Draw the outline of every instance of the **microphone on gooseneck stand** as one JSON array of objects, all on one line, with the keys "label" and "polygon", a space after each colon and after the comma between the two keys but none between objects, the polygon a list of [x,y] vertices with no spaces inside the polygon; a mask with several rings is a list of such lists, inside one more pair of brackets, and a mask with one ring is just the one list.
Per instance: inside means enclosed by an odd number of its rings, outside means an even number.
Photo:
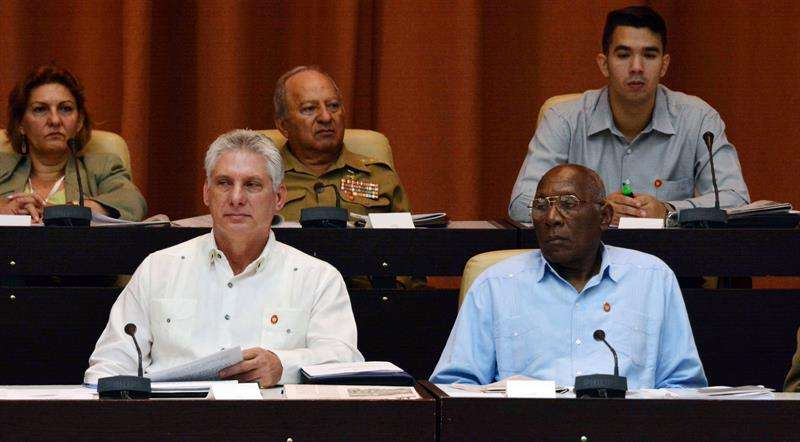
[{"label": "microphone on gooseneck stand", "polygon": [[619,375],[618,357],[615,349],[605,340],[605,332],[601,329],[594,331],[593,338],[598,342],[602,341],[611,351],[614,359],[614,375],[600,374],[595,374],[580,376],[576,376],[574,384],[575,394],[577,398],[625,398],[627,389],[627,378]]},{"label": "microphone on gooseneck stand", "polygon": [[138,359],[138,376],[133,376],[121,375],[102,378],[98,380],[97,390],[101,399],[148,399],[151,394],[151,379],[143,377],[143,363],[141,350],[135,337],[136,325],[132,323],[127,323],[124,328],[125,333],[131,336],[137,351]]},{"label": "microphone on gooseneck stand", "polygon": [[70,156],[75,169],[79,194],[79,206],[65,204],[45,207],[43,211],[43,223],[47,226],[89,226],[92,218],[92,214],[91,209],[84,206],[84,195],[77,159],[77,152],[80,148],[77,141],[71,137],[67,142],[70,152]]},{"label": "microphone on gooseneck stand", "polygon": [[341,206],[342,197],[336,185],[332,184],[326,185],[318,181],[314,186],[314,190],[317,195],[321,194],[327,187],[333,188],[336,198],[336,207],[310,207],[301,209],[300,214],[300,223],[302,227],[333,228],[346,228],[349,215],[349,211]]},{"label": "microphone on gooseneck stand", "polygon": [[681,227],[699,227],[703,228],[714,227],[724,227],[727,223],[728,219],[727,212],[720,208],[718,185],[716,179],[713,157],[712,145],[713,147],[714,136],[712,132],[706,131],[702,137],[708,150],[709,158],[709,166],[711,169],[712,182],[715,195],[715,207],[682,209],[678,213],[678,225]]}]

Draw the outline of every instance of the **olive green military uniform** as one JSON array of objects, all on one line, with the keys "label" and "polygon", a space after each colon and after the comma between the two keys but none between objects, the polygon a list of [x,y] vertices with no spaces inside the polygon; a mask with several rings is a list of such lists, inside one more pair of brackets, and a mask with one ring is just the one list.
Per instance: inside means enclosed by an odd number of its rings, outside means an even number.
[{"label": "olive green military uniform", "polygon": [[[317,176],[304,165],[284,146],[281,150],[285,168],[284,182],[288,191],[286,204],[280,213],[286,221],[299,221],[301,208],[336,205],[335,189],[326,186],[319,194],[314,190],[317,183],[324,185],[335,185],[340,191],[342,198],[341,206],[353,213],[364,215],[371,213],[410,212],[409,203],[397,173],[385,162],[353,153],[344,147],[336,162],[322,176]],[[377,191],[358,191],[367,188],[375,189],[373,185],[377,185]],[[356,192],[348,191],[349,187]]]},{"label": "olive green military uniform", "polygon": [[[364,215],[372,213],[411,212],[410,205],[397,173],[385,162],[357,154],[344,147],[337,160],[322,176],[317,176],[304,165],[285,146],[280,148],[285,168],[284,183],[288,190],[286,203],[280,214],[288,221],[299,221],[301,208],[336,205],[335,189],[326,186],[319,194],[314,190],[317,183],[324,185],[335,185],[340,191],[342,197],[341,206],[353,213]],[[423,277],[399,276],[396,282],[401,286],[407,288],[423,288],[427,280]],[[372,285],[366,277],[347,277],[348,286],[355,288],[368,288]],[[377,185],[377,191],[361,191],[371,185]],[[347,188],[353,188],[356,192],[350,192]]]}]

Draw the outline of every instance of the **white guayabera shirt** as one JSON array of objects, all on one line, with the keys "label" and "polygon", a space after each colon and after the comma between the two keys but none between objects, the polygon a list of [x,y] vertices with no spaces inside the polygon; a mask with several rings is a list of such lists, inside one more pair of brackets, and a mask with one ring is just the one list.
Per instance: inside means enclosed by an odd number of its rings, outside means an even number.
[{"label": "white guayabera shirt", "polygon": [[121,374],[136,374],[138,366],[138,357],[131,338],[123,332],[127,322],[137,325],[136,337],[142,349],[145,372],[154,372],[189,362],[227,348],[238,346],[244,348],[259,347],[275,352],[284,367],[279,384],[299,382],[299,366],[333,362],[361,362],[363,357],[357,349],[357,331],[346,286],[339,272],[331,265],[277,241],[272,232],[262,254],[240,274],[234,276],[226,257],[217,247],[212,232],[178,245],[153,253],[144,260],[111,309],[109,320],[90,358],[84,381],[93,385],[99,378]]}]

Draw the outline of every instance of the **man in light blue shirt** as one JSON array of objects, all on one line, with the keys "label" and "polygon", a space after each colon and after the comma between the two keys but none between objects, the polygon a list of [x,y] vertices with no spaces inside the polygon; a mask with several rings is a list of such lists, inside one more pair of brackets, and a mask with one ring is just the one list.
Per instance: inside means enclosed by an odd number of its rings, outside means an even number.
[{"label": "man in light blue shirt", "polygon": [[[513,189],[509,209],[510,218],[528,222],[528,207],[541,175],[557,164],[573,163],[590,167],[599,173],[605,183],[609,200],[615,212],[612,224],[616,224],[620,216],[664,218],[667,212],[686,208],[715,206],[708,151],[702,137],[706,131],[714,135],[713,152],[722,208],[736,207],[749,203],[750,198],[735,148],[726,138],[724,124],[718,113],[707,103],[696,97],[673,91],[658,83],[669,67],[670,57],[666,52],[666,26],[663,17],[647,6],[635,6],[609,12],[603,35],[603,53],[597,55],[597,64],[609,83],[603,89],[587,91],[578,99],[556,105],[546,112],[535,133]],[[618,191],[626,182],[633,194]]]},{"label": "man in light blue shirt", "polygon": [[541,249],[505,260],[489,268],[476,279],[467,294],[445,348],[431,378],[435,383],[455,383],[488,384],[516,374],[554,381],[559,385],[573,385],[575,376],[613,372],[613,358],[606,346],[592,337],[595,330],[602,329],[619,354],[620,375],[627,377],[629,388],[704,387],[707,382],[698,354],[680,289],[672,271],[657,257],[627,249],[603,245],[600,239],[612,218],[612,208],[605,200],[604,184],[595,172],[580,165],[560,165],[546,173],[540,182],[530,211]]}]

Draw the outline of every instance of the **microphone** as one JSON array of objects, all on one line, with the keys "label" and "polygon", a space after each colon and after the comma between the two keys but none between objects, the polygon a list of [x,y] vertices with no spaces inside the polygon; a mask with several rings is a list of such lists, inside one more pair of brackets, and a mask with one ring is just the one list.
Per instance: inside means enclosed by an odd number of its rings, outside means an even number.
[{"label": "microphone", "polygon": [[599,329],[594,331],[593,337],[595,341],[601,341],[609,348],[612,353],[614,360],[614,376],[619,376],[618,361],[618,356],[616,352],[612,346],[605,340],[605,332],[601,329]]},{"label": "microphone", "polygon": [[605,333],[603,329],[594,330],[593,337],[595,341],[602,342],[608,347],[612,354],[614,359],[614,375],[600,374],[596,374],[580,376],[576,376],[574,385],[575,393],[577,398],[625,398],[627,389],[627,378],[619,375],[618,356],[614,349],[605,338]]},{"label": "microphone", "polygon": [[719,194],[715,173],[715,169],[713,159],[713,154],[712,149],[714,138],[713,132],[708,131],[703,134],[703,139],[707,147],[709,154],[709,160],[711,169],[712,177],[712,183],[714,188],[715,196],[715,208],[720,209]]},{"label": "microphone", "polygon": [[71,138],[66,141],[69,148],[71,158],[74,165],[79,193],[79,206],[65,204],[45,207],[43,211],[43,223],[47,226],[89,226],[92,218],[92,214],[91,209],[84,206],[84,194],[77,159],[78,143],[75,138]]},{"label": "microphone", "polygon": [[135,337],[137,326],[132,323],[127,323],[124,328],[124,332],[132,338],[138,354],[138,376],[121,375],[102,378],[98,379],[97,390],[101,399],[146,399],[150,398],[151,392],[151,379],[143,377],[143,366],[141,350]]},{"label": "microphone", "polygon": [[303,228],[346,228],[349,215],[349,211],[341,206],[342,197],[336,185],[332,184],[325,184],[318,182],[313,185],[314,191],[318,196],[323,192],[325,188],[333,188],[336,199],[336,207],[312,207],[300,209],[300,223]]},{"label": "microphone", "polygon": [[138,376],[143,378],[143,368],[142,355],[141,350],[135,337],[136,325],[132,323],[128,323],[124,328],[125,333],[129,335],[132,339],[136,348],[138,356]]},{"label": "microphone", "polygon": [[677,222],[680,227],[698,227],[702,228],[719,227],[723,227],[727,224],[728,216],[726,211],[720,208],[718,185],[716,180],[715,169],[713,159],[713,147],[714,136],[712,132],[708,131],[701,135],[708,150],[709,158],[709,165],[711,169],[712,180],[715,196],[715,207],[701,208],[698,207],[680,210],[677,217]]}]

